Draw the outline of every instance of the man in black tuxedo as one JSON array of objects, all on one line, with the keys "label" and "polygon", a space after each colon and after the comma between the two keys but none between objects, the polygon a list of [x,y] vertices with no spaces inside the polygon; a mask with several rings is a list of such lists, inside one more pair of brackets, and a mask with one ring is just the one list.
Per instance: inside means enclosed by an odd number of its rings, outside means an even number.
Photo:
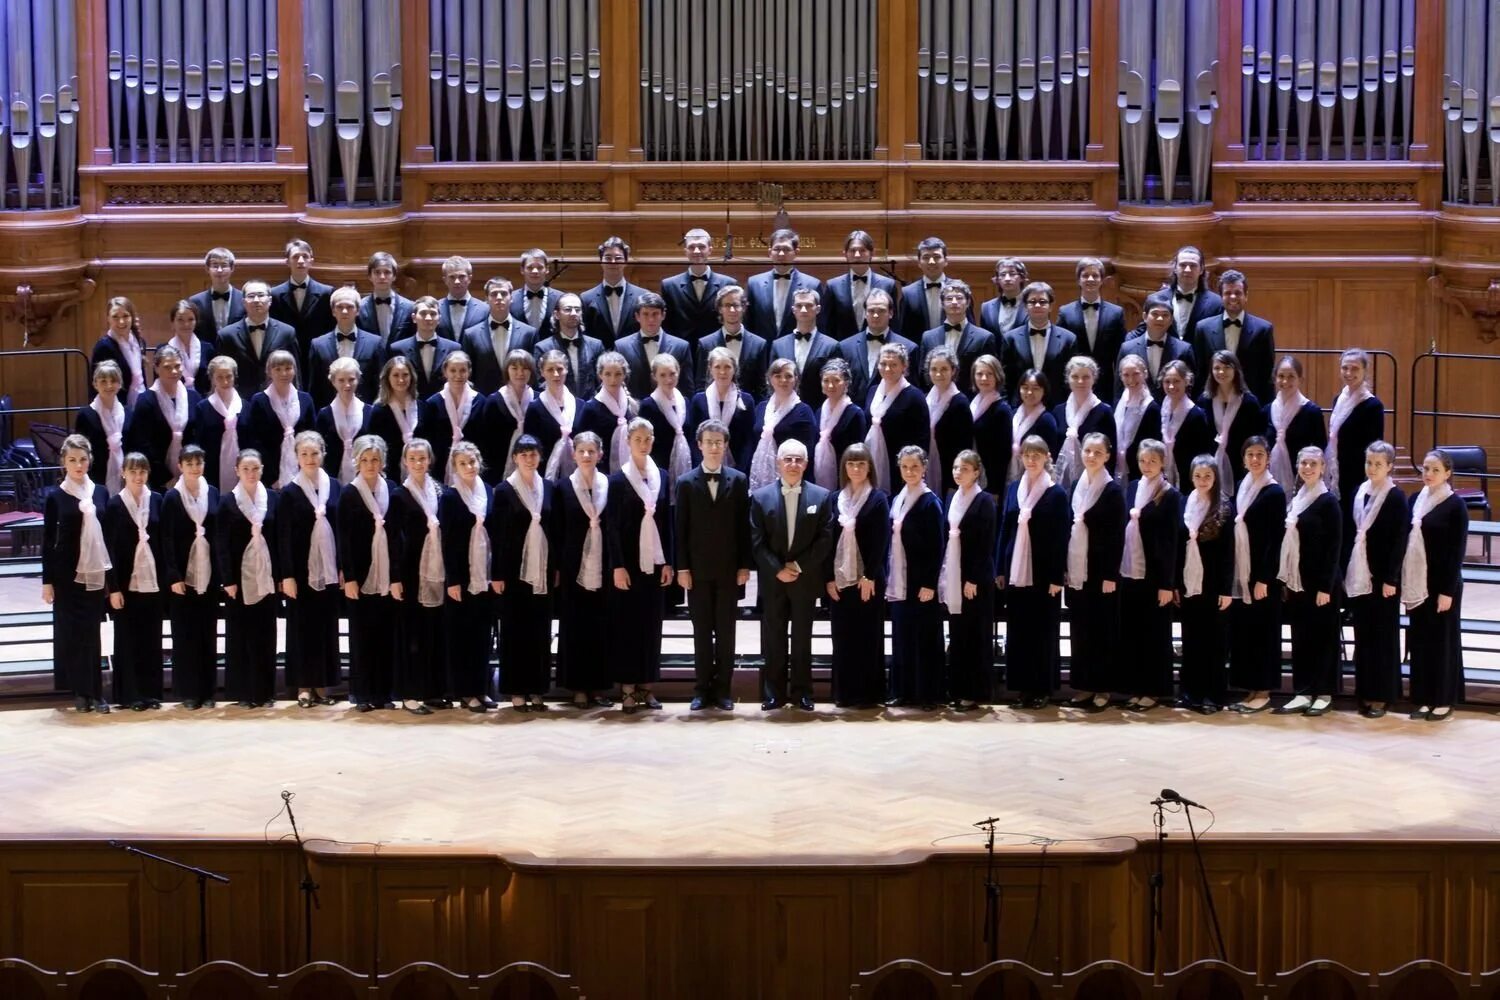
[{"label": "man in black tuxedo", "polygon": [[663,325],[666,315],[666,304],[659,294],[643,289],[636,300],[635,324],[639,330],[616,342],[614,349],[626,359],[629,372],[626,389],[638,400],[651,394],[655,387],[651,369],[657,356],[664,353],[675,357],[679,367],[678,389],[686,399],[691,399],[694,391],[694,366],[691,347],[686,341],[664,332]]},{"label": "man in black tuxedo", "polygon": [[509,279],[497,277],[489,280],[485,286],[489,312],[486,318],[463,331],[461,343],[463,350],[472,358],[471,380],[476,390],[485,395],[494,394],[507,380],[505,359],[511,350],[524,350],[533,354],[539,369],[540,358],[535,356],[536,330],[513,316],[510,311],[513,287]]},{"label": "man in black tuxedo", "polygon": [[747,285],[748,307],[744,321],[751,330],[767,340],[774,341],[784,334],[789,334],[796,325],[793,309],[794,293],[800,290],[813,290],[822,295],[823,286],[821,281],[796,269],[795,265],[800,241],[797,233],[789,229],[779,229],[772,233],[770,252],[773,269],[751,277]]},{"label": "man in black tuxedo", "polygon": [[437,333],[440,337],[455,342],[459,341],[464,330],[482,320],[488,311],[487,306],[470,293],[473,270],[472,265],[465,257],[455,255],[448,258],[443,264],[442,273],[448,296],[439,303],[440,320]]},{"label": "man in black tuxedo", "polygon": [[619,236],[609,236],[598,248],[602,277],[601,283],[582,293],[581,300],[584,311],[584,327],[610,350],[622,339],[636,332],[639,328],[636,318],[636,310],[640,295],[648,290],[625,280],[624,272],[629,260],[630,248]]},{"label": "man in black tuxedo", "polygon": [[522,253],[519,260],[524,284],[515,294],[515,305],[518,317],[536,330],[539,342],[555,335],[554,321],[559,300],[564,293],[548,284],[550,276],[550,262],[547,254],[541,248],[532,248]]},{"label": "man in black tuxedo", "polygon": [[361,329],[378,336],[384,349],[396,341],[416,334],[413,312],[413,302],[395,291],[394,286],[398,268],[395,258],[385,251],[378,251],[371,256],[367,265],[367,273],[371,280],[373,292],[361,300],[356,317],[356,325]]},{"label": "man in black tuxedo", "polygon": [[[1114,396],[1117,400],[1124,388],[1118,374],[1119,362],[1129,355],[1133,354],[1146,359],[1148,384],[1154,394],[1161,395],[1159,375],[1163,366],[1174,360],[1182,360],[1190,369],[1195,367],[1192,345],[1173,335],[1173,299],[1170,292],[1164,290],[1149,296],[1144,305],[1146,331],[1126,340],[1120,349],[1115,361]],[[1194,374],[1193,386],[1201,388],[1201,382]]]},{"label": "man in black tuxedo", "polygon": [[271,288],[271,318],[291,326],[295,332],[298,348],[295,353],[301,369],[305,370],[310,342],[334,326],[330,302],[332,287],[311,277],[310,271],[314,258],[312,248],[304,240],[294,239],[286,244],[285,255],[289,273],[288,280]]},{"label": "man in black tuxedo", "polygon": [[557,332],[552,336],[537,342],[534,356],[539,359],[551,350],[559,350],[568,357],[569,363],[566,384],[580,402],[593,397],[599,389],[597,366],[598,357],[605,349],[601,341],[585,334],[582,325],[583,310],[580,297],[573,293],[560,293],[556,311],[550,323]]},{"label": "man in black tuxedo", "polygon": [[1224,306],[1221,297],[1206,287],[1203,252],[1192,246],[1184,246],[1177,251],[1173,261],[1171,278],[1168,289],[1171,294],[1175,335],[1189,345],[1193,344],[1196,325],[1204,319],[1222,313]]},{"label": "man in black tuxedo", "polygon": [[1011,330],[1027,324],[1027,312],[1021,301],[1021,291],[1030,280],[1026,264],[1018,258],[1006,257],[998,260],[991,280],[997,291],[996,296],[983,303],[980,312],[980,325],[994,334],[998,340]]},{"label": "man in black tuxedo", "polygon": [[751,561],[749,493],[747,474],[724,465],[730,431],[722,422],[710,419],[700,424],[695,435],[703,463],[677,480],[675,516],[677,579],[687,596],[694,637],[696,687],[690,709],[696,711],[709,707],[732,711],[731,685],[735,657],[736,609],[740,591],[749,580]]},{"label": "man in black tuxedo", "polygon": [[771,348],[772,360],[787,358],[793,360],[799,373],[799,397],[817,413],[825,397],[822,388],[822,367],[827,360],[838,355],[838,343],[818,330],[817,324],[820,308],[820,293],[814,289],[801,289],[793,293],[793,311],[796,323],[793,331],[773,341]]},{"label": "man in black tuxedo", "polygon": [[219,330],[213,354],[231,357],[237,364],[236,389],[248,404],[249,398],[266,384],[265,362],[274,351],[285,350],[298,357],[299,353],[295,330],[286,324],[270,318],[271,296],[267,282],[253,279],[245,282],[243,291],[246,317]]},{"label": "man in black tuxedo", "polygon": [[[1104,264],[1099,258],[1086,257],[1076,262],[1075,271],[1080,289],[1080,298],[1059,308],[1057,324],[1075,335],[1077,353],[1088,355],[1098,363],[1102,372],[1112,371],[1119,349],[1125,338],[1124,313],[1122,307],[1101,299],[1101,289],[1104,276]],[[1114,402],[1110,392],[1111,380],[1101,380],[1094,390],[1103,402]]]},{"label": "man in black tuxedo", "polygon": [[862,406],[869,389],[879,378],[876,368],[881,348],[887,344],[899,344],[906,348],[908,359],[916,359],[920,352],[916,343],[894,331],[889,325],[893,314],[894,296],[880,288],[872,288],[865,299],[864,308],[868,324],[865,329],[845,340],[839,342],[840,354],[849,364],[851,371],[848,395]]},{"label": "man in black tuxedo", "polygon": [[883,289],[894,303],[900,295],[900,286],[893,278],[874,272],[871,267],[875,246],[873,238],[864,230],[855,230],[845,239],[844,254],[850,270],[835,277],[826,283],[824,301],[824,330],[831,338],[843,342],[866,327],[865,304],[868,293],[876,289]]},{"label": "man in black tuxedo", "polygon": [[1027,325],[1008,331],[1003,337],[1000,356],[1007,391],[1013,407],[1019,400],[1019,384],[1026,370],[1036,369],[1042,372],[1048,383],[1045,404],[1050,408],[1065,399],[1069,392],[1065,371],[1067,361],[1076,353],[1076,340],[1072,333],[1050,322],[1050,308],[1055,296],[1050,285],[1043,282],[1032,282],[1023,287],[1021,301],[1027,313]]},{"label": "man in black tuxedo", "polygon": [[[827,577],[823,567],[832,543],[836,509],[832,493],[803,478],[809,462],[805,445],[793,438],[779,445],[777,457],[780,478],[754,492],[750,506],[750,536],[762,602],[761,642],[765,665],[762,674],[762,710],[774,711],[790,701],[805,711],[813,711],[811,664],[812,623],[816,602],[824,592]],[[790,625],[790,654],[788,658],[788,629]]]},{"label": "man in black tuxedo", "polygon": [[959,362],[954,381],[959,390],[967,395],[971,393],[971,370],[975,359],[986,354],[994,354],[996,349],[993,334],[968,320],[972,304],[972,291],[968,283],[955,279],[949,279],[944,286],[941,299],[944,316],[940,325],[923,333],[918,353],[917,366],[918,381],[922,386],[930,388],[925,362],[927,353],[936,348],[945,346],[954,351]]},{"label": "man in black tuxedo", "polygon": [[355,321],[360,302],[359,293],[348,286],[333,290],[331,302],[336,325],[332,331],[314,339],[309,349],[309,364],[303,381],[315,404],[320,409],[332,402],[337,393],[329,379],[329,367],[339,357],[351,357],[357,362],[360,370],[356,396],[369,404],[375,400],[379,387],[379,375],[385,359],[385,351],[379,336],[359,329]]},{"label": "man in black tuxedo", "polygon": [[667,306],[666,331],[696,347],[699,341],[719,328],[720,320],[715,304],[717,296],[722,289],[738,283],[733,277],[713,270],[708,262],[713,239],[703,228],[693,228],[685,234],[682,241],[688,264],[686,271],[663,279],[660,292]]},{"label": "man in black tuxedo", "polygon": [[460,343],[438,335],[440,324],[440,304],[434,297],[424,296],[414,301],[415,335],[392,344],[388,356],[403,356],[409,360],[414,370],[413,394],[423,401],[441,388],[445,381],[442,370],[449,354],[460,349]]},{"label": "man in black tuxedo", "polygon": [[210,346],[214,344],[221,329],[245,318],[245,306],[242,292],[232,286],[231,279],[235,264],[235,255],[226,247],[214,247],[205,256],[204,263],[209,276],[210,288],[191,296],[189,300],[197,315],[195,333],[201,341]]},{"label": "man in black tuxedo", "polygon": [[[918,340],[926,332],[943,324],[944,311],[942,300],[943,285],[948,281],[945,271],[948,260],[945,242],[937,237],[927,237],[918,244],[917,253],[922,277],[902,287],[895,323],[897,330],[909,339]],[[972,309],[966,318],[972,320]]]},{"label": "man in black tuxedo", "polygon": [[772,358],[770,342],[744,326],[742,321],[746,306],[746,293],[740,286],[731,284],[720,290],[717,296],[716,308],[721,321],[721,328],[698,341],[696,352],[697,387],[706,387],[712,380],[708,372],[708,354],[717,347],[725,347],[736,358],[738,387],[759,401],[767,397],[770,391],[767,374]]},{"label": "man in black tuxedo", "polygon": [[1241,271],[1231,269],[1224,272],[1219,279],[1219,293],[1224,306],[1223,314],[1207,317],[1198,323],[1193,340],[1193,348],[1196,370],[1205,381],[1211,372],[1214,351],[1227,349],[1235,354],[1243,370],[1248,390],[1265,404],[1274,397],[1273,374],[1275,359],[1274,327],[1270,322],[1247,312],[1248,288],[1247,278]]}]

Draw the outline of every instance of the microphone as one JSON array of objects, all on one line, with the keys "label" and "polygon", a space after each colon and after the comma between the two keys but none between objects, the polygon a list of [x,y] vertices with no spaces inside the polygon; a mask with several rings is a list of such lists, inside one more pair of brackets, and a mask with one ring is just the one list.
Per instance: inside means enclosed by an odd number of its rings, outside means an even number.
[{"label": "microphone", "polygon": [[1160,793],[1160,798],[1165,801],[1170,802],[1175,802],[1189,807],[1203,809],[1208,808],[1198,803],[1184,797],[1172,789],[1162,789]]},{"label": "microphone", "polygon": [[972,826],[978,828],[984,828],[990,826],[1000,821],[998,817],[990,817],[985,820],[973,823]]}]

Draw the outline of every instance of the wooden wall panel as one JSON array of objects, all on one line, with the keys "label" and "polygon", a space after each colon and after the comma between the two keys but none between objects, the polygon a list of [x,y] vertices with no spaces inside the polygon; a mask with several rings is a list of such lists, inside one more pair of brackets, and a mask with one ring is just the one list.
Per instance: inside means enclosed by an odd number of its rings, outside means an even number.
[{"label": "wooden wall panel", "polygon": [[69,964],[81,950],[115,954],[135,964],[152,964],[143,946],[144,926],[140,879],[134,874],[79,874],[71,878],[39,873],[30,876],[23,874],[14,881],[12,899],[19,929],[18,954],[34,955],[33,963],[56,970]]},{"label": "wooden wall panel", "polygon": [[841,994],[851,981],[839,971],[849,968],[849,900],[841,879],[810,875],[797,879],[774,878],[765,880],[762,909],[764,925],[771,936],[762,958],[764,994],[794,1000],[816,1000]]}]

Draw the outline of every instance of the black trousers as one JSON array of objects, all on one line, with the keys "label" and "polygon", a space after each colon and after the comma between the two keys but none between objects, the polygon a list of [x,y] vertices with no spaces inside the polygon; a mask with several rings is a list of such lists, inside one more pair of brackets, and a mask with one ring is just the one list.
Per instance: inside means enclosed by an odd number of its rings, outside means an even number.
[{"label": "black trousers", "polygon": [[1399,699],[1401,688],[1400,665],[1400,595],[1387,598],[1379,595],[1380,583],[1376,582],[1372,593],[1349,599],[1347,603],[1353,618],[1356,696],[1363,702],[1390,702]]},{"label": "black trousers", "polygon": [[1288,591],[1284,605],[1284,612],[1290,626],[1294,691],[1298,694],[1313,696],[1337,694],[1340,686],[1340,630],[1338,604],[1332,600],[1320,607],[1316,605],[1316,594],[1310,591]]},{"label": "black trousers", "polygon": [[190,588],[185,595],[169,594],[167,600],[172,632],[173,694],[180,700],[204,701],[214,699],[217,683],[217,630],[219,611],[219,593],[214,589],[200,596]]},{"label": "black trousers", "polygon": [[[788,587],[772,577],[762,574],[760,584],[762,598],[761,637],[765,664],[761,677],[763,699],[784,701],[812,695],[811,663],[812,629],[816,598],[795,596]],[[790,630],[790,657],[787,651]]]},{"label": "black trousers", "polygon": [[100,629],[107,607],[107,595],[104,589],[89,591],[81,584],[68,580],[54,584],[53,626],[54,685],[77,696],[98,699],[102,697],[102,647]]},{"label": "black trousers", "polygon": [[723,580],[709,579],[695,574],[692,589],[687,592],[688,604],[693,631],[696,684],[694,693],[705,699],[729,698],[734,668],[736,616],[739,588],[734,579]]},{"label": "black trousers", "polygon": [[114,654],[112,660],[112,694],[114,702],[128,704],[149,700],[160,700],[163,696],[163,661],[162,628],[164,603],[162,594],[125,591],[123,608],[110,611],[114,622]]},{"label": "black trousers", "polygon": [[263,598],[254,605],[246,606],[238,598],[228,601],[226,621],[226,697],[231,700],[259,703],[273,700],[276,673],[277,617],[280,600],[275,594]]},{"label": "black trousers", "polygon": [[890,675],[891,696],[905,702],[934,706],[947,700],[948,677],[943,640],[943,615],[947,609],[935,599],[920,603],[914,594],[902,600],[889,603],[892,626],[892,653]]},{"label": "black trousers", "polygon": [[369,703],[379,706],[391,700],[394,687],[394,666],[397,644],[399,607],[390,596],[360,594],[357,600],[345,601],[350,623],[350,661],[349,682],[350,700],[356,704]]}]

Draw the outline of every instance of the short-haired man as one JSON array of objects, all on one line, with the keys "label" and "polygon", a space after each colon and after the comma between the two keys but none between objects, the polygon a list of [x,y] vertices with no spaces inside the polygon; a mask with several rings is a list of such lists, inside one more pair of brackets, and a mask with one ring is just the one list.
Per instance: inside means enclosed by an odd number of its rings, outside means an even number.
[{"label": "short-haired man", "polygon": [[943,324],[944,310],[941,299],[943,285],[947,281],[946,270],[948,259],[946,243],[938,237],[930,236],[921,240],[916,249],[921,277],[902,288],[896,323],[897,329],[910,339],[919,339],[924,332]]},{"label": "short-haired man", "polygon": [[1205,286],[1205,260],[1201,250],[1191,245],[1180,248],[1174,256],[1168,289],[1171,294],[1175,335],[1191,346],[1196,325],[1205,318],[1223,313],[1224,305],[1220,296]]},{"label": "short-haired man", "polygon": [[559,350],[568,357],[569,366],[565,384],[580,401],[592,398],[597,392],[600,384],[595,364],[605,349],[601,341],[586,334],[583,328],[583,310],[580,297],[574,293],[559,293],[556,310],[551,322],[556,334],[537,343],[533,357],[540,358],[551,350]]},{"label": "short-haired man", "polygon": [[899,344],[905,348],[909,359],[918,358],[919,350],[917,343],[896,332],[890,325],[894,311],[895,296],[883,288],[872,288],[865,299],[864,307],[867,324],[866,328],[839,343],[840,354],[850,366],[851,373],[848,394],[859,406],[864,406],[870,386],[881,380],[877,370],[880,349],[887,344]]},{"label": "short-haired man", "polygon": [[1132,353],[1147,361],[1147,380],[1153,394],[1160,395],[1160,372],[1167,363],[1179,359],[1191,368],[1195,366],[1192,345],[1172,335],[1174,320],[1172,294],[1164,290],[1148,297],[1143,308],[1145,330],[1126,340],[1120,349],[1115,362],[1115,396],[1118,400],[1124,386],[1118,375],[1119,362]]},{"label": "short-haired man", "polygon": [[359,381],[355,395],[369,404],[375,400],[378,390],[379,375],[386,356],[384,345],[378,335],[359,329],[355,319],[360,305],[360,295],[354,288],[345,286],[334,290],[330,299],[336,325],[334,329],[314,339],[309,349],[309,359],[304,381],[316,407],[320,409],[333,401],[336,392],[328,377],[331,364],[339,358],[352,358],[359,366]]},{"label": "short-haired man", "polygon": [[298,345],[294,328],[270,317],[272,299],[269,284],[258,279],[250,279],[243,284],[243,298],[246,315],[240,320],[220,329],[215,342],[214,354],[230,357],[236,364],[236,389],[245,401],[266,385],[265,364],[270,355],[278,350],[285,350],[298,357]]},{"label": "short-haired man", "polygon": [[1064,400],[1069,392],[1065,372],[1067,362],[1076,352],[1076,339],[1072,333],[1050,322],[1050,311],[1054,296],[1051,286],[1044,282],[1034,281],[1023,287],[1021,301],[1027,316],[1027,325],[1007,331],[1002,340],[1000,358],[1007,390],[1013,407],[1018,403],[1020,383],[1025,372],[1034,369],[1043,373],[1049,383],[1044,402],[1049,408]]},{"label": "short-haired man", "polygon": [[721,321],[720,328],[698,341],[696,352],[697,386],[706,387],[712,380],[708,367],[708,356],[714,348],[723,347],[735,358],[738,369],[738,385],[758,402],[769,395],[768,369],[772,360],[771,343],[746,327],[743,322],[747,304],[746,291],[739,286],[731,284],[720,289],[716,297],[715,307]]},{"label": "short-haired man", "polygon": [[1021,291],[1030,280],[1028,270],[1024,262],[1016,257],[1004,257],[997,260],[991,281],[997,292],[996,296],[982,303],[979,324],[994,334],[998,340],[1012,329],[1027,324],[1027,313],[1021,302]]},{"label": "short-haired man", "polygon": [[197,315],[195,333],[199,339],[210,345],[216,340],[219,330],[243,319],[246,313],[242,291],[234,287],[231,282],[236,260],[232,251],[224,247],[214,247],[205,255],[204,265],[209,277],[210,287],[191,296],[189,300]]},{"label": "short-haired man", "polygon": [[958,370],[955,374],[955,383],[961,393],[971,395],[971,369],[975,360],[984,354],[994,354],[996,349],[993,334],[968,320],[972,309],[972,291],[968,283],[951,278],[945,283],[942,293],[943,320],[940,325],[923,333],[919,352],[917,381],[925,387],[930,387],[925,360],[928,353],[939,347],[947,347],[958,357]]},{"label": "short-haired man", "polygon": [[371,255],[367,264],[367,271],[373,291],[361,300],[356,317],[356,326],[379,337],[384,347],[414,334],[413,302],[394,290],[394,285],[399,267],[393,255],[385,251],[377,251]]},{"label": "short-haired man", "polygon": [[685,400],[691,399],[694,391],[694,367],[691,347],[687,342],[664,331],[663,325],[667,315],[666,304],[658,293],[642,289],[636,300],[635,324],[639,330],[617,341],[613,348],[624,357],[629,365],[628,390],[635,399],[643,399],[653,391],[652,365],[660,354],[669,354],[677,360],[679,372],[678,388]]},{"label": "short-haired man", "polygon": [[[1124,312],[1120,306],[1103,300],[1101,294],[1105,270],[1103,261],[1095,257],[1085,257],[1076,262],[1075,272],[1080,291],[1079,298],[1060,307],[1056,324],[1074,334],[1078,353],[1088,355],[1096,361],[1103,372],[1111,371],[1125,336]],[[1095,393],[1105,402],[1114,402],[1111,391],[1112,379],[1095,386]]]},{"label": "short-haired man", "polygon": [[299,364],[299,371],[305,371],[310,342],[334,326],[330,298],[333,288],[311,276],[310,271],[314,258],[312,247],[304,240],[294,239],[285,244],[285,257],[289,275],[288,280],[271,288],[270,317],[293,327],[299,348],[294,352]]},{"label": "short-haired man", "polygon": [[459,341],[464,330],[482,320],[488,311],[487,306],[472,295],[470,289],[473,271],[472,263],[466,258],[455,255],[448,258],[442,266],[442,274],[448,297],[439,302],[440,312],[439,336],[455,342]]},{"label": "short-haired man", "polygon": [[683,235],[682,242],[688,266],[684,272],[664,278],[661,285],[661,295],[667,306],[666,331],[686,341],[695,348],[699,341],[719,328],[720,320],[715,305],[717,295],[724,288],[738,283],[732,276],[716,271],[710,266],[709,257],[712,247],[712,238],[704,228],[693,228]]},{"label": "short-haired man", "polygon": [[773,341],[771,348],[772,359],[787,358],[795,362],[799,375],[799,397],[817,413],[824,399],[821,371],[825,362],[839,353],[839,343],[819,331],[817,324],[821,308],[819,291],[804,287],[794,292],[792,305],[795,322],[793,331]]},{"label": "short-haired man", "polygon": [[636,311],[638,299],[647,289],[627,281],[624,274],[629,261],[630,246],[618,236],[610,236],[599,245],[598,250],[601,272],[601,282],[581,294],[584,313],[584,329],[610,349],[622,339],[637,331]]},{"label": "short-haired man", "polygon": [[800,440],[787,439],[777,449],[778,478],[752,494],[750,508],[751,545],[762,600],[761,643],[764,659],[761,681],[764,711],[775,710],[790,702],[807,711],[813,711],[811,664],[812,623],[816,603],[824,592],[827,576],[824,565],[832,544],[835,515],[834,494],[805,478],[808,464],[807,448]]},{"label": "short-haired man", "polygon": [[439,335],[441,307],[437,299],[431,296],[423,296],[414,301],[415,334],[391,345],[389,356],[402,356],[408,359],[414,370],[412,393],[420,400],[425,400],[444,385],[443,367],[449,354],[460,349],[458,342]]},{"label": "short-haired man", "polygon": [[1275,360],[1274,328],[1271,322],[1248,312],[1248,279],[1242,271],[1231,269],[1223,272],[1219,279],[1219,292],[1224,308],[1221,314],[1204,318],[1197,325],[1192,342],[1196,371],[1205,374],[1211,372],[1213,352],[1225,348],[1235,354],[1242,367],[1248,391],[1265,405],[1274,397],[1273,373]]},{"label": "short-haired man", "polygon": [[729,428],[724,424],[711,418],[699,424],[696,434],[697,451],[702,455],[701,464],[676,480],[675,526],[677,579],[687,596],[693,630],[696,685],[690,709],[696,711],[711,707],[732,711],[731,684],[735,657],[736,609],[741,588],[748,582],[752,560],[750,536],[750,505],[747,475],[726,464],[729,448]]},{"label": "short-haired man", "polygon": [[513,305],[520,319],[537,330],[538,341],[544,340],[555,334],[554,321],[558,301],[564,292],[549,285],[551,270],[550,259],[545,251],[539,248],[531,248],[521,254],[519,260],[523,284],[515,293]]},{"label": "short-haired man", "polygon": [[506,381],[505,360],[511,350],[534,352],[537,336],[536,330],[513,316],[510,310],[513,287],[509,279],[497,276],[485,283],[485,290],[489,311],[485,319],[464,330],[460,344],[471,359],[471,380],[476,390],[486,395],[494,394]]},{"label": "short-haired man", "polygon": [[794,293],[800,290],[812,290],[822,294],[822,281],[795,268],[800,242],[798,234],[790,229],[779,229],[772,233],[769,254],[773,266],[771,270],[752,276],[747,284],[748,306],[744,323],[765,339],[773,341],[784,334],[789,334],[797,324],[793,313]]},{"label": "short-haired man", "polygon": [[900,286],[893,278],[876,272],[871,268],[875,247],[873,236],[862,230],[854,230],[845,238],[844,257],[849,266],[847,271],[827,281],[823,304],[825,333],[842,343],[866,327],[865,303],[869,292],[879,289],[887,293],[893,302],[900,296]]}]

